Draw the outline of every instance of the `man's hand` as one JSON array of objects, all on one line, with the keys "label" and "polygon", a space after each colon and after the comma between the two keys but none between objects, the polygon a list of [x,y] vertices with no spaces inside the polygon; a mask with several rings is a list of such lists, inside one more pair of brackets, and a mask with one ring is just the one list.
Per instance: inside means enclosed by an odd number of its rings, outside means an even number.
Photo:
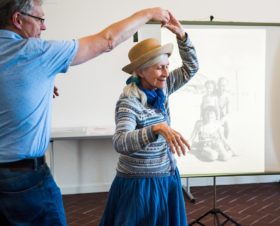
[{"label": "man's hand", "polygon": [[55,86],[54,87],[53,94],[53,98],[56,98],[54,97],[59,96],[58,88]]},{"label": "man's hand", "polygon": [[156,21],[162,22],[161,23],[162,27],[163,26],[167,23],[168,23],[170,19],[170,15],[168,10],[165,10],[159,7],[157,7],[153,8],[147,9],[150,10],[151,20]]}]

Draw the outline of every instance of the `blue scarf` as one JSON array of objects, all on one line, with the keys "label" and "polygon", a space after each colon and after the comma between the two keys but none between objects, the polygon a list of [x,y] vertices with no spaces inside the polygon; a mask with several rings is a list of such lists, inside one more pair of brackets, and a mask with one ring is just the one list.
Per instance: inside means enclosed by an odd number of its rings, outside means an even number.
[{"label": "blue scarf", "polygon": [[165,96],[162,89],[150,90],[145,89],[140,85],[141,86],[137,86],[146,94],[147,98],[147,103],[152,106],[156,109],[158,109],[163,113],[165,113],[164,103],[165,99]]},{"label": "blue scarf", "polygon": [[162,89],[151,90],[145,89],[141,86],[140,82],[138,77],[134,76],[130,76],[126,82],[126,84],[135,83],[138,87],[140,89],[146,94],[147,98],[147,103],[154,108],[160,110],[165,116],[166,112],[165,110],[164,103],[166,98]]}]

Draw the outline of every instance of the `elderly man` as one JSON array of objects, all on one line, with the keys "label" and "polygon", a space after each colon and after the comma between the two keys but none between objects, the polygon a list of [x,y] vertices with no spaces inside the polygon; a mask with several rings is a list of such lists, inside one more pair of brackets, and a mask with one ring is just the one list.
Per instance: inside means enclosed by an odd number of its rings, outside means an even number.
[{"label": "elderly man", "polygon": [[111,25],[100,32],[77,40],[61,41],[49,41],[40,39],[41,32],[47,29],[44,23],[44,13],[41,0],[0,0],[0,221],[0,225],[53,226],[67,225],[60,191],[49,171],[48,167],[45,163],[44,155],[50,139],[50,125],[51,103],[54,88],[54,81],[57,74],[66,72],[69,66],[83,63],[105,52],[109,51],[122,42],[126,40],[136,32],[138,28],[150,20],[155,20],[165,24],[169,22],[169,12],[160,8],[150,8],[139,11],[129,17]]}]

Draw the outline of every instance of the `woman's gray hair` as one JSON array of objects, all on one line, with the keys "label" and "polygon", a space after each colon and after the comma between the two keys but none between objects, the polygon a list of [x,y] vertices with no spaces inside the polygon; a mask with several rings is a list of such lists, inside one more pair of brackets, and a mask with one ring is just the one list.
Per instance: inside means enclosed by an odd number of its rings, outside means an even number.
[{"label": "woman's gray hair", "polygon": [[[147,103],[147,98],[145,93],[141,90],[140,90],[136,84],[137,83],[132,82],[124,87],[123,92],[121,96],[124,97],[134,97],[140,100],[141,104],[142,103],[145,107]],[[133,76],[137,76],[134,72],[132,75]]]},{"label": "woman's gray hair", "polygon": [[163,54],[159,55],[151,59],[138,67],[138,69],[142,70],[146,68],[150,67],[158,63],[163,62],[168,62],[168,58],[169,58],[167,54]]},{"label": "woman's gray hair", "polygon": [[34,4],[34,1],[39,2],[37,3],[42,4],[43,0],[1,0],[0,3],[0,28],[5,28],[10,25],[13,14],[18,11],[29,12],[32,8]]}]

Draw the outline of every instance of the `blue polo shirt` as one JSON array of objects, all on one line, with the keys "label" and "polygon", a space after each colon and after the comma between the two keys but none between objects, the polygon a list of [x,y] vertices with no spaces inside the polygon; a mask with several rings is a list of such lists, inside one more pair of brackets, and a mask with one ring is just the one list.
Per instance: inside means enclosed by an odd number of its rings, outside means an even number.
[{"label": "blue polo shirt", "polygon": [[0,162],[9,162],[27,158],[42,156],[46,150],[50,139],[51,122],[52,100],[55,76],[59,73],[65,73],[70,65],[76,54],[78,49],[78,40],[64,41],[48,41],[37,38],[24,39],[19,35],[10,31],[0,29]]}]

